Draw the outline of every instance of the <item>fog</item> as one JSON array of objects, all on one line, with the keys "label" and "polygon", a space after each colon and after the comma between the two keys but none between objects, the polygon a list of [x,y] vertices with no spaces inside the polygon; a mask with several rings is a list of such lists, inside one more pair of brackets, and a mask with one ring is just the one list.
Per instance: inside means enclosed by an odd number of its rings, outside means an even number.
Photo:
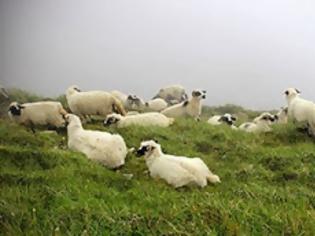
[{"label": "fog", "polygon": [[283,92],[286,87],[298,87],[304,97],[315,100],[315,2],[310,0],[190,0],[60,0],[0,0],[0,82],[8,87],[17,87],[47,96],[55,96],[63,93],[68,86],[75,84],[84,90],[97,89],[107,90],[116,89],[141,96],[147,99],[152,97],[162,85],[181,84],[189,91],[195,88],[202,88],[208,90],[208,97],[205,103],[209,105],[220,105],[231,103],[255,109],[277,108],[285,104]]}]

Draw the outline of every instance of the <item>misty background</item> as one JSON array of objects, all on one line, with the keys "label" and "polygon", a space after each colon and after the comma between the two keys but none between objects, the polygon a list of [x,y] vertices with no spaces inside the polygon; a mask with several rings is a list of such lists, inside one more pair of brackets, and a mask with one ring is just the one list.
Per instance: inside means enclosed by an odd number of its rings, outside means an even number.
[{"label": "misty background", "polygon": [[154,0],[0,0],[0,83],[8,87],[17,87],[46,96],[56,96],[64,93],[68,86],[75,84],[85,90],[97,89],[106,90],[118,89],[126,93],[136,94],[149,100],[163,85],[182,84],[189,92],[195,88],[207,89],[208,95],[205,104],[211,105],[236,104],[255,109],[264,109],[277,108],[285,104],[283,92],[287,87],[296,87],[301,90],[303,96],[315,101],[315,1],[308,0]]}]

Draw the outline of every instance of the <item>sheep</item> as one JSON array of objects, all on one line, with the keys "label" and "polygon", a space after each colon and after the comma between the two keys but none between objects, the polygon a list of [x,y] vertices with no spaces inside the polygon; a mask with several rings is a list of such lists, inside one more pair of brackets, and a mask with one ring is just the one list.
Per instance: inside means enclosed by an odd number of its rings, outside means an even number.
[{"label": "sheep", "polygon": [[116,112],[123,115],[126,115],[126,112],[123,106],[119,100],[109,93],[102,91],[93,91],[83,92],[76,86],[72,86],[67,89],[66,96],[67,101],[70,109],[73,113],[79,116],[83,117],[91,115],[97,115],[106,117],[106,115],[113,113],[111,112]]},{"label": "sheep", "polygon": [[155,98],[157,99],[153,99],[145,103],[146,108],[144,109],[147,110],[152,111],[159,112],[167,108],[168,107],[168,103],[163,99],[161,98]]},{"label": "sheep", "polygon": [[277,114],[275,116],[277,125],[278,124],[287,124],[288,122],[288,107],[284,107],[286,108],[281,108]]},{"label": "sheep", "polygon": [[272,125],[276,120],[274,116],[269,113],[262,113],[261,115],[256,118],[255,118],[253,122],[247,122],[242,124],[239,128],[239,130],[245,131],[250,133],[267,132],[271,131],[271,129],[270,125]]},{"label": "sheep", "polygon": [[288,88],[285,92],[286,99],[288,104],[288,117],[294,121],[297,122],[306,122],[308,127],[309,134],[313,136],[315,135],[315,104],[311,101],[304,99],[300,97],[300,91],[296,89],[292,88]]},{"label": "sheep", "polygon": [[49,125],[54,127],[59,128],[65,127],[65,122],[64,117],[67,113],[60,102],[46,101],[42,101],[44,102],[39,102],[20,104],[18,102],[14,102],[9,105],[8,115],[12,120],[16,122],[27,126],[31,126],[32,131],[35,133],[34,126],[39,125]]},{"label": "sheep", "polygon": [[160,113],[152,112],[148,113],[137,114],[124,117],[118,114],[114,114],[108,115],[104,121],[104,126],[116,125],[119,128],[127,127],[133,125],[146,127],[150,126],[167,127],[173,124],[174,120],[173,118],[169,118],[164,115]]},{"label": "sheep", "polygon": [[90,159],[99,163],[110,169],[115,169],[119,168],[125,164],[125,159],[127,155],[128,151],[124,139],[120,135],[116,134],[112,134],[105,132],[91,130],[87,130],[83,129],[81,121],[79,117],[73,114],[67,114],[66,117],[67,124],[68,142],[68,148],[71,150],[80,152],[86,155],[88,159]]},{"label": "sheep", "polygon": [[179,104],[174,105],[169,107],[162,111],[160,112],[163,114],[169,117],[176,118],[185,116],[189,116],[193,117],[197,120],[200,120],[200,116],[202,111],[202,107],[201,100],[206,98],[206,92],[204,89],[203,91],[199,90],[194,90],[192,93],[192,98]]},{"label": "sheep", "polygon": [[10,98],[9,97],[7,90],[6,91],[5,87],[3,87],[0,83],[0,95],[1,95],[6,99]]},{"label": "sheep", "polygon": [[170,86],[163,88],[160,89],[156,96],[153,97],[153,99],[160,98],[164,99],[169,105],[172,105],[180,103],[188,99],[188,97],[183,86],[179,85],[174,85]]},{"label": "sheep", "polygon": [[144,100],[139,97],[135,95],[128,95],[126,100],[124,104],[125,108],[129,111],[143,111],[145,107],[145,103]]},{"label": "sheep", "polygon": [[232,128],[233,129],[237,129],[237,127],[233,124],[236,122],[237,118],[230,114],[227,113],[222,116],[220,115],[213,116],[209,118],[208,122],[209,124],[217,126],[217,125],[226,124]]},{"label": "sheep", "polygon": [[202,187],[202,188],[206,186],[208,181],[212,183],[220,183],[220,179],[219,176],[213,174],[206,165],[200,158],[191,158],[180,156],[169,155],[163,153],[161,147],[157,142],[151,140],[142,142],[137,152],[138,157],[144,156],[147,165],[149,169],[150,175],[153,178],[160,178],[164,180],[175,188],[177,188],[192,184]]},{"label": "sheep", "polygon": [[125,103],[127,99],[127,95],[117,90],[114,90],[109,93],[111,94],[117,99],[122,103],[120,104],[125,104]]}]

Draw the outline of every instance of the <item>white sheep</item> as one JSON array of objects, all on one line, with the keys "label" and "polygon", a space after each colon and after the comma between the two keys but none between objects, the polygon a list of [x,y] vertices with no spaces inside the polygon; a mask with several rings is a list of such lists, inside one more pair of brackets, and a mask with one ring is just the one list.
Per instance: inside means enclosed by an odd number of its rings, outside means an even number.
[{"label": "white sheep", "polygon": [[209,118],[208,123],[215,126],[225,124],[229,126],[233,129],[237,129],[238,128],[234,125],[237,119],[236,117],[230,114],[227,113],[223,115],[216,115]]},{"label": "white sheep", "polygon": [[275,117],[269,113],[262,113],[261,115],[256,118],[255,118],[253,122],[247,122],[242,124],[239,128],[239,130],[242,130],[250,133],[267,132],[268,132],[272,130],[270,126],[276,121]]},{"label": "white sheep", "polygon": [[167,127],[173,124],[174,120],[173,118],[169,118],[164,115],[160,113],[152,112],[148,113],[137,114],[124,117],[118,114],[111,114],[107,116],[104,122],[105,127],[106,126],[113,125],[115,124],[118,128],[121,128],[135,125],[138,126],[142,126],[146,127],[153,126],[163,127]]},{"label": "white sheep", "polygon": [[160,98],[164,99],[169,105],[172,105],[177,104],[184,101],[188,99],[188,97],[183,86],[179,85],[173,85],[163,88],[161,88],[156,96],[153,97],[153,99]]},{"label": "white sheep", "polygon": [[157,112],[159,112],[167,108],[168,106],[168,104],[164,99],[160,98],[155,98],[157,99],[153,99],[145,103],[145,110]]},{"label": "white sheep", "polygon": [[176,188],[177,188],[192,184],[195,184],[201,187],[207,186],[207,182],[216,183],[220,183],[220,178],[212,173],[203,161],[199,158],[190,158],[186,157],[169,155],[163,153],[159,144],[152,140],[148,141],[142,142],[140,147],[137,152],[137,156],[144,156],[147,165],[149,169],[150,175],[153,178],[159,178],[165,180],[169,184]]},{"label": "white sheep", "polygon": [[127,114],[121,102],[115,97],[108,92],[100,91],[93,91],[83,92],[76,86],[72,86],[67,89],[66,96],[69,107],[72,112],[73,113],[82,117],[86,116],[93,115],[105,116],[114,112],[124,115]]},{"label": "white sheep", "polygon": [[65,122],[64,117],[67,113],[60,102],[46,101],[42,101],[44,102],[40,102],[28,103],[20,104],[16,102],[10,103],[8,114],[11,119],[16,122],[24,125],[31,126],[33,133],[34,131],[34,126],[39,125],[49,125],[58,128],[65,126]]},{"label": "white sheep", "polygon": [[94,161],[98,162],[107,167],[111,169],[115,169],[120,167],[125,164],[125,159],[128,153],[126,145],[123,138],[117,134],[112,134],[105,132],[91,130],[87,130],[83,129],[80,119],[78,116],[71,114],[66,115],[66,119],[68,123],[67,127],[68,139],[68,145],[69,149],[80,152],[84,154],[90,159]]},{"label": "white sheep", "polygon": [[175,118],[189,116],[193,117],[199,121],[202,110],[202,105],[201,101],[206,98],[206,91],[196,90],[195,89],[192,93],[192,97],[191,99],[181,103],[169,107],[162,111],[161,113],[169,117]]},{"label": "white sheep", "polygon": [[308,130],[310,134],[314,136],[315,134],[315,104],[311,101],[304,99],[300,97],[300,91],[296,89],[292,88],[288,88],[285,92],[286,99],[288,104],[288,115],[291,120],[298,122],[306,122],[308,126]]},{"label": "white sheep", "polygon": [[128,95],[126,100],[124,104],[125,108],[129,111],[143,111],[145,107],[145,103],[143,99],[142,99],[136,95]]},{"label": "white sheep", "polygon": [[127,95],[122,92],[117,90],[114,90],[110,92],[111,94],[121,102],[121,104],[125,104],[125,103],[127,99]]},{"label": "white sheep", "polygon": [[278,124],[287,124],[288,122],[288,107],[284,107],[286,108],[281,108],[277,114],[275,116],[277,125]]}]

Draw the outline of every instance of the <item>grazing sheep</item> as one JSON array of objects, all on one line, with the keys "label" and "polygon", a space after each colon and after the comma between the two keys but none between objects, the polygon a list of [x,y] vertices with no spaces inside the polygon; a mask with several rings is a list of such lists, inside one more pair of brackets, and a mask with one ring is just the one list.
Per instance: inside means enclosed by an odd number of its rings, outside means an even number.
[{"label": "grazing sheep", "polygon": [[180,103],[188,99],[188,97],[185,91],[185,88],[180,85],[173,85],[160,89],[160,90],[157,95],[153,97],[153,99],[160,98],[164,99],[169,105],[172,105]]},{"label": "grazing sheep", "polygon": [[6,87],[3,87],[0,83],[0,96],[1,94],[4,98],[8,99],[9,97],[8,93],[5,88]]},{"label": "grazing sheep", "polygon": [[76,86],[72,86],[67,89],[66,96],[69,107],[72,112],[77,115],[84,117],[84,116],[95,115],[105,116],[114,112],[124,115],[126,115],[125,109],[119,100],[109,93],[102,91],[93,91],[83,92]]},{"label": "grazing sheep", "polygon": [[220,178],[212,173],[203,161],[199,158],[192,158],[169,155],[162,153],[161,146],[154,141],[146,141],[141,143],[141,145],[137,152],[137,156],[144,156],[149,170],[151,178],[160,178],[164,180],[169,184],[176,188],[177,188],[192,184],[195,184],[201,187],[207,186],[207,182],[216,183],[220,183]]},{"label": "grazing sheep", "polygon": [[315,104],[311,101],[304,99],[300,97],[300,91],[296,89],[292,88],[288,88],[285,92],[286,99],[288,104],[288,117],[294,121],[299,122],[306,122],[308,126],[308,128],[309,134],[315,136]]},{"label": "grazing sheep", "polygon": [[202,106],[201,101],[206,98],[206,91],[196,90],[195,89],[192,93],[192,97],[191,99],[181,103],[169,107],[162,111],[161,113],[169,117],[175,118],[179,117],[188,116],[194,117],[197,121],[198,119],[199,121],[202,110]]},{"label": "grazing sheep", "polygon": [[64,117],[67,113],[63,108],[60,102],[44,101],[43,102],[39,102],[20,104],[16,102],[11,103],[9,107],[8,114],[11,119],[16,122],[24,125],[31,126],[32,131],[35,133],[34,126],[39,125],[49,125],[57,128],[64,127],[65,123]]},{"label": "grazing sheep", "polygon": [[262,114],[256,118],[255,118],[253,122],[249,122],[242,124],[239,128],[239,129],[250,133],[263,132],[267,132],[271,131],[271,129],[270,125],[272,125],[275,121],[276,120],[274,116],[269,113],[264,113]]},{"label": "grazing sheep", "polygon": [[113,135],[109,133],[105,132],[91,130],[87,130],[83,129],[80,119],[78,116],[71,114],[67,114],[66,119],[68,124],[67,128],[68,134],[68,145],[69,149],[83,153],[90,159],[98,162],[111,169],[115,169],[120,167],[124,165],[126,156],[128,152],[124,139],[120,135],[116,134]]},{"label": "grazing sheep", "polygon": [[288,107],[284,107],[286,108],[281,108],[277,114],[275,116],[277,125],[278,124],[287,124],[288,122]]},{"label": "grazing sheep", "polygon": [[111,125],[115,124],[119,128],[127,127],[130,126],[134,125],[139,126],[143,126],[147,127],[150,126],[167,127],[172,124],[173,124],[174,120],[173,118],[169,118],[162,114],[160,113],[153,112],[149,113],[146,113],[138,114],[127,116],[124,117],[118,114],[111,114],[107,116],[104,122],[104,125]]},{"label": "grazing sheep", "polygon": [[218,115],[211,117],[208,121],[209,124],[214,125],[220,125],[225,124],[229,126],[233,129],[237,129],[237,127],[233,124],[236,122],[237,118],[230,114],[227,113],[222,116]]},{"label": "grazing sheep", "polygon": [[161,98],[157,98],[152,100],[151,100],[145,103],[146,108],[145,110],[153,111],[158,112],[159,112],[167,108],[168,107],[168,103],[163,99]]}]

